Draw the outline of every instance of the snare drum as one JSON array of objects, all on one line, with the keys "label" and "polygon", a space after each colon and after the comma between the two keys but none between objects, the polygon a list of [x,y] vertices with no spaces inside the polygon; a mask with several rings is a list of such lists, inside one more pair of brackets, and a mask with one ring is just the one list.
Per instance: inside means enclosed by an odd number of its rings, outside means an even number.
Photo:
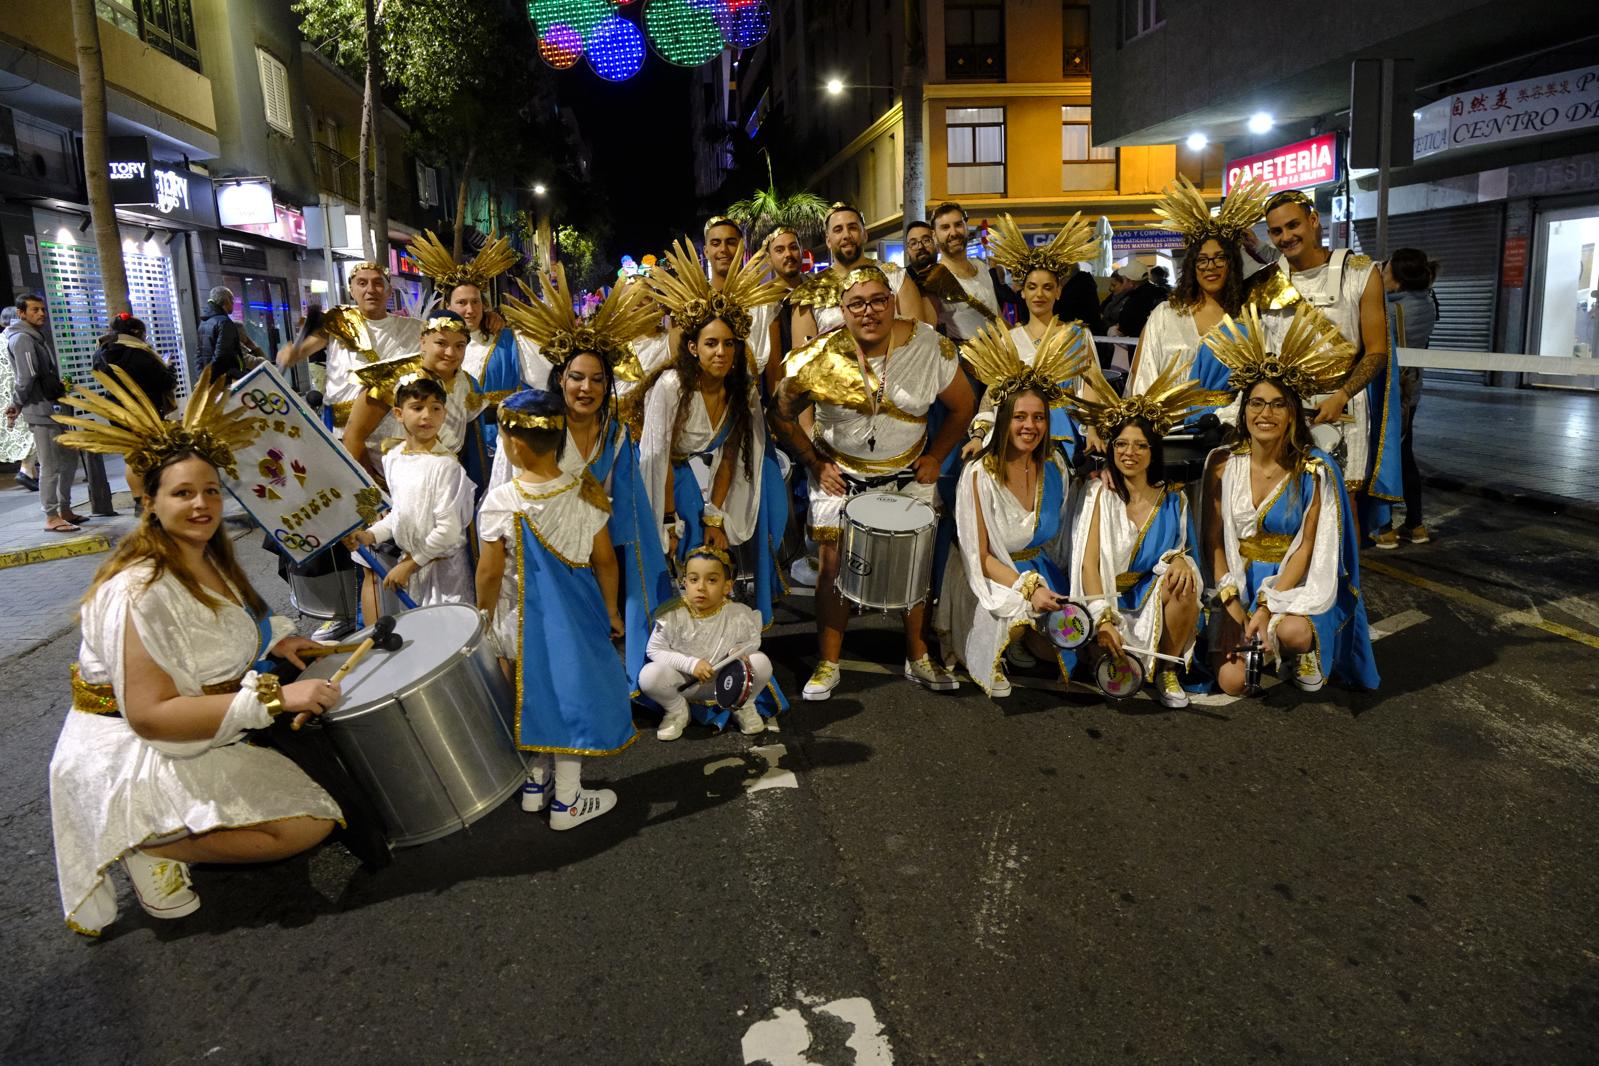
[{"label": "snare drum", "polygon": [[924,601],[929,595],[936,515],[931,505],[908,496],[887,492],[871,492],[852,497],[843,508],[837,588],[844,597],[865,608],[881,610],[908,609]]},{"label": "snare drum", "polygon": [[[464,604],[425,606],[396,616],[395,632],[404,640],[399,652],[370,652],[342,682],[343,699],[320,719],[350,773],[383,815],[394,847],[404,847],[434,840],[473,823],[520,789],[525,779],[524,764],[513,739],[514,695],[499,666],[480,612]],[[317,661],[301,675],[308,678],[329,678],[348,656],[334,655]],[[367,630],[350,639],[363,640]]]},{"label": "snare drum", "polygon": [[1091,618],[1088,609],[1074,601],[1066,600],[1060,609],[1045,614],[1039,621],[1040,627],[1048,638],[1058,647],[1068,650],[1076,649],[1089,639],[1091,628]]},{"label": "snare drum", "polygon": [[726,663],[719,669],[715,677],[715,699],[719,708],[731,711],[743,706],[753,696],[754,672],[749,659],[741,656]]},{"label": "snare drum", "polygon": [[313,573],[307,573],[292,565],[285,568],[291,605],[299,614],[324,621],[355,618],[358,610],[357,579],[353,565],[341,549],[335,547],[310,564]]},{"label": "snare drum", "polygon": [[1142,686],[1144,679],[1144,669],[1137,659],[1130,656],[1119,657],[1107,654],[1100,658],[1095,671],[1096,684],[1106,696],[1118,701],[1133,698]]}]

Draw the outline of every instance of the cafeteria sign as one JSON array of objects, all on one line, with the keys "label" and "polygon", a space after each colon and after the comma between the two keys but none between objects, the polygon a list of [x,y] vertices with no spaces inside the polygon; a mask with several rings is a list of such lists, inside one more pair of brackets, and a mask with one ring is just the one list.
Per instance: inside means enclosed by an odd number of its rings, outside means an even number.
[{"label": "cafeteria sign", "polygon": [[1303,189],[1336,181],[1338,177],[1337,134],[1329,133],[1266,152],[1233,160],[1227,163],[1224,176],[1224,194],[1240,183],[1253,178],[1264,181],[1272,192]]}]

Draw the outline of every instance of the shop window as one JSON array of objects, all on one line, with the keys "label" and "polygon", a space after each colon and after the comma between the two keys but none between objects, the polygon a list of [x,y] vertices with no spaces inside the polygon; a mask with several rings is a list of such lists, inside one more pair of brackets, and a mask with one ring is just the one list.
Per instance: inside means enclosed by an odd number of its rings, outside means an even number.
[{"label": "shop window", "polygon": [[1120,0],[1120,41],[1125,44],[1159,28],[1165,21],[1166,0]]},{"label": "shop window", "polygon": [[1061,126],[1062,190],[1067,191],[1097,191],[1114,190],[1117,186],[1117,150],[1113,148],[1099,148],[1092,145],[1091,128],[1091,108],[1087,106],[1062,106],[1061,111]]},{"label": "shop window", "polygon": [[1062,0],[1063,76],[1070,77],[1088,76],[1091,72],[1090,10],[1087,0]]},{"label": "shop window", "polygon": [[948,167],[946,177],[946,189],[950,196],[978,193],[1003,193],[1005,189],[1005,108],[948,108],[946,114]]},{"label": "shop window", "polygon": [[949,79],[975,79],[1004,80],[1006,70],[1003,5],[1001,0],[956,0],[947,4],[945,10],[945,74]]},{"label": "shop window", "polygon": [[264,49],[256,48],[258,69],[264,104],[265,118],[271,128],[291,138],[294,134],[286,68],[282,62]]},{"label": "shop window", "polygon": [[17,156],[21,173],[28,178],[46,182],[60,182],[75,186],[79,184],[81,177],[76,168],[67,136],[63,131],[33,121],[13,111]]},{"label": "shop window", "polygon": [[433,207],[441,204],[438,186],[438,174],[436,169],[417,162],[416,168],[419,205],[423,207]]},{"label": "shop window", "polygon": [[196,71],[201,71],[191,0],[96,0],[96,13],[109,24],[135,36],[163,53]]}]

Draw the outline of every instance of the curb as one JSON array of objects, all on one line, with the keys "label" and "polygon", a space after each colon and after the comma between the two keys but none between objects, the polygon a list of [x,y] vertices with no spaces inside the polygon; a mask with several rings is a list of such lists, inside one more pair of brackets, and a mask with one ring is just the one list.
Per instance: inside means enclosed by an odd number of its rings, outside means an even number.
[{"label": "curb", "polygon": [[111,543],[104,534],[93,534],[47,544],[4,552],[0,552],[0,569],[106,552],[110,549]]},{"label": "curb", "polygon": [[1544,514],[1562,515],[1587,523],[1599,524],[1599,503],[1483,482],[1472,482],[1453,475],[1436,473],[1423,473],[1422,481],[1429,487],[1462,493],[1538,511]]}]

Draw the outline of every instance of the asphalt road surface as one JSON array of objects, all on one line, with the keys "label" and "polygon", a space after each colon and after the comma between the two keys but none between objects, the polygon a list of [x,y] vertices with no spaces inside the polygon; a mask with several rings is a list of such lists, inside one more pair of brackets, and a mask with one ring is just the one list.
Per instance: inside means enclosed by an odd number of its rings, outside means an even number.
[{"label": "asphalt road surface", "polygon": [[[67,702],[73,634],[0,664],[0,811],[9,851],[0,867],[6,965],[0,968],[0,1060],[9,1063],[226,1063],[833,1064],[1189,1062],[1591,1063],[1599,1059],[1599,565],[1599,528],[1443,493],[1433,503],[1434,544],[1368,555],[1362,588],[1379,637],[1380,692],[1272,690],[1264,697],[1164,711],[1146,699],[1118,707],[1039,678],[998,704],[968,685],[957,696],[926,695],[898,678],[899,640],[881,618],[852,630],[845,683],[828,704],[798,704],[778,736],[711,735],[696,727],[672,745],[646,736],[616,760],[591,762],[586,777],[621,793],[613,815],[561,835],[511,801],[465,832],[397,853],[392,867],[370,875],[337,845],[273,866],[196,869],[202,909],[173,923],[147,918],[120,877],[123,916],[96,942],[71,934],[59,919],[45,769]],[[766,642],[791,696],[813,664],[804,598]],[[245,552],[264,592],[282,598],[259,553]]]}]

